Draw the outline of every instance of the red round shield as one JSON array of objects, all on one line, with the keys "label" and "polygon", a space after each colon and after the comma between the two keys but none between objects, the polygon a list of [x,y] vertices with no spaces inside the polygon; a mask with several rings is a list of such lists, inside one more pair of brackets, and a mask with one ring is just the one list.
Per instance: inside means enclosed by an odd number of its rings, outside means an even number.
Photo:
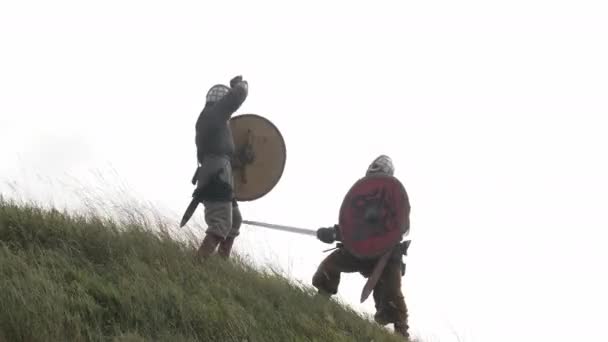
[{"label": "red round shield", "polygon": [[395,177],[384,175],[371,175],[360,179],[354,184],[346,195],[341,206],[339,218],[339,228],[342,242],[347,250],[357,257],[364,259],[377,258],[399,243],[403,234],[409,231],[409,221],[410,207],[408,195],[401,182]]}]

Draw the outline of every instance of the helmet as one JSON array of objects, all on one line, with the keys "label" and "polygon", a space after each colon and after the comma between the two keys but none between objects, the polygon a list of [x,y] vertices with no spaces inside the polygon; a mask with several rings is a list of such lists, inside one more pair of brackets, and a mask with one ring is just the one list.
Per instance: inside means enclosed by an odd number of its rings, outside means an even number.
[{"label": "helmet", "polygon": [[394,166],[391,158],[385,155],[380,155],[370,164],[367,170],[366,175],[382,173],[388,175],[393,176],[394,172]]},{"label": "helmet", "polygon": [[212,87],[211,87],[207,93],[206,98],[206,102],[209,103],[213,103],[218,101],[222,98],[227,94],[229,93],[230,89],[230,88],[224,85],[219,84]]}]

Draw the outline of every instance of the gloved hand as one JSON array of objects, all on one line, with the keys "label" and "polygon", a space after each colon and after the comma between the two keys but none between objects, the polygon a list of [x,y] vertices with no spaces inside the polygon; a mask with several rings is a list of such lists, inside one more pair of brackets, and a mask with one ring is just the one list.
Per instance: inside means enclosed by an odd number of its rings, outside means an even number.
[{"label": "gloved hand", "polygon": [[337,235],[336,234],[336,230],[332,227],[328,228],[319,228],[317,231],[317,238],[321,241],[329,244],[335,242],[336,240]]},{"label": "gloved hand", "polygon": [[230,83],[230,87],[233,88],[238,84],[241,82],[243,82],[242,76],[240,74],[239,76],[235,76],[235,77],[231,79]]}]

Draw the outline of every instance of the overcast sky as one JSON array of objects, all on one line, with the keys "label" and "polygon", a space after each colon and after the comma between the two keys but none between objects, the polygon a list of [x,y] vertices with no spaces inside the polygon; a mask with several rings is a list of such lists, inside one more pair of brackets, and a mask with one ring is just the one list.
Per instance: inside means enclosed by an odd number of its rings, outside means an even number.
[{"label": "overcast sky", "polygon": [[[329,1],[283,2],[119,1],[20,1],[0,2],[0,174],[2,191],[10,191],[7,182],[18,182],[19,196],[60,201],[75,182],[111,192],[113,184],[100,184],[91,172],[112,173],[108,178],[130,185],[135,195],[181,217],[193,190],[190,180],[196,164],[194,126],[208,88],[241,73],[250,85],[249,97],[238,113],[255,113],[269,118],[281,131],[287,143],[287,165],[279,184],[266,197],[241,205],[244,218],[314,229],[336,223],[340,205],[345,192],[379,153],[391,155],[412,202],[411,248],[403,287],[411,317],[412,333],[429,341],[608,341],[606,251],[608,192],[607,132],[608,96],[608,6],[605,1]],[[307,236],[277,232],[258,227],[244,227],[236,249],[258,260],[283,267],[291,276],[308,284],[328,245]],[[365,280],[356,274],[343,277],[340,298],[366,313],[373,313],[373,299],[357,304]],[[202,211],[200,207],[188,229],[201,235]]]}]

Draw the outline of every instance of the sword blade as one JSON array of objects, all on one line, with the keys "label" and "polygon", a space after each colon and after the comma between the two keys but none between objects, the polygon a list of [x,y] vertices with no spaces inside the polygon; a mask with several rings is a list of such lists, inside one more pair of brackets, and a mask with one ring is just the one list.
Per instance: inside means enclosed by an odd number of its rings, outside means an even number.
[{"label": "sword blade", "polygon": [[254,225],[277,230],[290,232],[307,235],[315,236],[315,238],[317,234],[316,231],[300,228],[288,226],[259,222],[246,220],[241,221],[245,224]]},{"label": "sword blade", "polygon": [[371,275],[366,282],[361,295],[360,299],[360,303],[363,303],[368,297],[371,293],[375,287],[394,249],[391,249],[382,256],[375,266]]},{"label": "sword blade", "polygon": [[193,198],[186,210],[183,216],[182,220],[180,224],[180,228],[181,228],[187,223],[194,213],[198,206],[199,202],[199,201],[194,198]]}]

